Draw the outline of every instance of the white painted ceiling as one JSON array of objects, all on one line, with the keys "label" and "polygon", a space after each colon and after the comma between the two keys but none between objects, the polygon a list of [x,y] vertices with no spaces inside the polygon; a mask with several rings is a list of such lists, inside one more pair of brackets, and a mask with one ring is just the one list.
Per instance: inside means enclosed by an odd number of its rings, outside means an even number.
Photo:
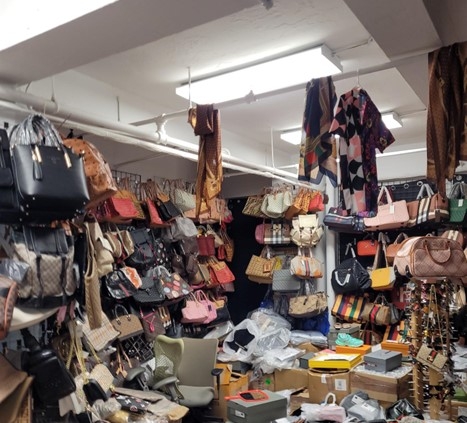
[{"label": "white painted ceiling", "polygon": [[[186,82],[189,68],[193,79],[257,61],[325,43],[341,61],[346,78],[336,78],[336,91],[339,96],[358,84],[366,89],[381,112],[396,111],[402,118],[404,128],[392,130],[397,142],[387,150],[392,151],[424,146],[427,102],[427,52],[451,43],[467,40],[467,2],[459,0],[273,0],[269,10],[258,0],[119,0],[0,52],[0,82],[21,86],[28,84],[28,92],[35,93],[36,81],[45,81],[65,75],[67,81],[77,80],[103,84],[120,96],[127,96],[129,101],[141,104],[140,113],[120,114],[121,121],[128,123],[188,108],[187,101],[175,95],[175,87]],[[263,163],[271,163],[271,142],[282,165],[298,163],[298,147],[279,141],[279,131],[300,126],[304,103],[304,88],[257,101],[221,109],[223,144],[233,155],[245,154],[245,148],[262,152],[265,156]],[[167,126],[169,135],[197,143],[192,131],[185,118],[170,120]],[[115,163],[148,155],[125,147],[116,150],[107,143],[104,147]],[[96,99],[88,98],[89,110],[97,103]],[[385,66],[390,61],[397,63],[397,67]],[[74,99],[64,97],[63,101],[69,104]],[[383,70],[368,72],[379,67],[389,67]]]}]

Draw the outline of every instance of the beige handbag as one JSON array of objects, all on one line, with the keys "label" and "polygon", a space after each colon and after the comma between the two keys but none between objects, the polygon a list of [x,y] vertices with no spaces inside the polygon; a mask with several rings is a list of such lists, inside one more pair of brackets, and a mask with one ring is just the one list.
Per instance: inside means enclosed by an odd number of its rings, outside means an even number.
[{"label": "beige handbag", "polygon": [[261,283],[272,284],[273,278],[273,270],[279,270],[282,268],[282,264],[280,260],[276,257],[271,257],[271,249],[267,246],[263,248],[260,256],[254,255],[252,256],[245,272],[249,280],[257,283]]},{"label": "beige handbag", "polygon": [[115,340],[121,334],[112,325],[107,317],[104,312],[101,312],[101,316],[102,326],[95,329],[90,329],[89,321],[87,316],[84,317],[83,328],[84,342],[91,346],[96,351],[100,351],[104,349],[107,345]]},{"label": "beige handbag", "polygon": [[443,355],[443,353],[435,350],[425,345],[422,345],[417,353],[416,360],[421,363],[439,372],[441,372],[443,368],[447,361],[447,357]]},{"label": "beige handbag", "polygon": [[[120,340],[124,340],[131,337],[140,335],[144,332],[142,324],[138,316],[128,312],[126,308],[122,304],[117,304],[114,310],[115,318],[111,320],[111,324],[115,330],[119,332],[118,339]],[[118,314],[120,310],[122,313]]]},{"label": "beige handbag", "polygon": [[302,318],[307,318],[316,316],[324,312],[328,308],[327,298],[324,292],[310,293],[312,288],[310,281],[305,281],[302,285],[302,289],[298,295],[289,299],[289,309],[288,314],[293,317]]}]

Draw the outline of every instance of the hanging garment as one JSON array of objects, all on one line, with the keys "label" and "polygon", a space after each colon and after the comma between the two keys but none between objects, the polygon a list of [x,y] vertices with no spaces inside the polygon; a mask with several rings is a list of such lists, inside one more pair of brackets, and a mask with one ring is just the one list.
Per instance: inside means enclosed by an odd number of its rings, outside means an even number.
[{"label": "hanging garment", "polygon": [[382,152],[388,146],[392,144],[395,140],[391,133],[386,127],[382,121],[380,113],[365,90],[359,88],[355,88],[340,97],[331,126],[330,132],[340,136],[339,145],[341,180],[341,186],[345,209],[352,214],[364,212],[376,212],[377,206],[378,186],[376,164],[376,148]]},{"label": "hanging garment", "polygon": [[376,156],[376,148],[382,153],[388,146],[392,144],[395,140],[392,134],[386,127],[382,119],[381,114],[366,92],[365,91],[366,99],[362,122],[363,122],[361,138],[362,144],[363,172],[366,183],[365,190],[366,210],[376,212],[378,204],[377,200],[379,189],[378,182]]},{"label": "hanging garment", "polygon": [[198,155],[197,177],[195,190],[196,198],[196,216],[200,215],[201,204],[204,200],[208,205],[217,203],[209,201],[220,194],[223,176],[221,150],[220,115],[219,111],[213,108],[213,105],[197,105],[196,108],[189,109],[189,122],[194,129],[194,134],[200,137]]},{"label": "hanging garment", "polygon": [[466,77],[464,66],[467,47],[466,43],[456,44],[435,50],[428,55],[429,81],[429,103],[427,117],[427,180],[436,182],[439,193],[446,194],[446,179],[453,180],[455,169],[459,164],[459,160],[467,160],[467,150],[465,120],[463,105],[463,98],[466,94]]},{"label": "hanging garment", "polygon": [[312,80],[307,84],[306,91],[306,101],[302,129],[302,139],[300,149],[298,179],[308,181],[314,184],[320,184],[324,175],[328,176],[333,186],[337,186],[337,167],[335,143],[335,139],[329,131],[333,115],[333,108],[336,102],[336,97],[334,85],[331,76]]}]

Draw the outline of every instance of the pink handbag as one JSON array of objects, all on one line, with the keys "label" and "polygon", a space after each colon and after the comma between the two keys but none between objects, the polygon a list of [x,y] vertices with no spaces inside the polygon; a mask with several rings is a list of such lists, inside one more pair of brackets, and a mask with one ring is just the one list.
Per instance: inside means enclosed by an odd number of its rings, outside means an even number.
[{"label": "pink handbag", "polygon": [[206,308],[195,296],[195,295],[190,293],[186,299],[185,306],[181,310],[182,314],[181,323],[203,323],[208,317],[208,312]]},{"label": "pink handbag", "polygon": [[[376,217],[364,218],[365,230],[368,231],[376,231],[392,229],[396,229],[407,226],[409,220],[409,216],[406,200],[393,201],[386,186],[382,186],[378,198],[378,209]],[[381,201],[385,193],[387,203],[382,205]]]},{"label": "pink handbag", "polygon": [[217,318],[216,304],[209,300],[209,299],[206,295],[202,290],[197,290],[194,295],[195,295],[196,299],[204,306],[207,311],[208,317],[201,323],[206,324],[207,324],[213,321]]}]

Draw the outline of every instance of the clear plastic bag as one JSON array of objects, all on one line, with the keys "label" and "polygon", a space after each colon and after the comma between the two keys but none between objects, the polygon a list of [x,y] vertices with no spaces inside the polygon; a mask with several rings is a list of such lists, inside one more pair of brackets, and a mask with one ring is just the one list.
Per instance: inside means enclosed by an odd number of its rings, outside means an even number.
[{"label": "clear plastic bag", "polygon": [[290,330],[292,325],[284,318],[270,309],[263,308],[259,308],[249,313],[247,317],[256,323],[259,328],[260,328],[262,333],[273,331],[277,329],[284,328]]}]

